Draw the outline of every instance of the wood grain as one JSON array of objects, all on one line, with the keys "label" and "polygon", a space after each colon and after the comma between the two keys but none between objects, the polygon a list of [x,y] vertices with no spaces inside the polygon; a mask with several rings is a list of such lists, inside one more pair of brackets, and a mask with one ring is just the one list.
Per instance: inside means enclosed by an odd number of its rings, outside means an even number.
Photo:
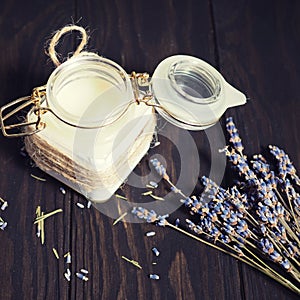
[{"label": "wood grain", "polygon": [[[3,0],[0,5],[0,75],[1,85],[0,104],[4,105],[13,99],[30,93],[32,88],[45,83],[54,67],[44,52],[47,41],[54,31],[65,25],[73,22],[83,26],[89,31],[90,39],[87,49],[98,53],[117,62],[129,73],[133,70],[152,73],[161,60],[173,54],[188,54],[202,58],[220,70],[228,81],[246,93],[249,98],[247,105],[229,110],[226,115],[234,116],[249,154],[260,152],[269,144],[276,144],[287,150],[299,170],[300,164],[298,123],[300,114],[298,99],[298,83],[300,79],[300,62],[298,53],[300,48],[299,1],[224,1],[220,0],[152,1],[79,1],[75,0],[42,2],[37,0],[24,2]],[[59,188],[63,185],[31,165],[19,153],[23,141],[16,139],[6,139],[0,136],[0,196],[9,201],[9,208],[0,214],[9,224],[6,230],[0,233],[2,252],[0,263],[1,276],[0,299],[216,299],[297,299],[296,295],[260,273],[217,251],[188,238],[168,228],[157,228],[150,224],[121,222],[112,227],[113,219],[107,215],[118,216],[126,207],[121,201],[108,204],[100,208],[82,209],[76,206],[77,201],[86,205],[86,199],[66,187],[66,195],[61,194]],[[212,160],[218,150],[210,147],[210,142],[217,143],[219,131],[214,129],[204,132],[190,132],[199,151],[196,156],[191,153],[182,159],[176,145],[185,142],[185,131],[160,120],[159,131],[161,146],[150,150],[134,171],[138,176],[145,176],[150,173],[149,158],[158,153],[165,161],[172,180],[176,183],[184,169],[192,173],[198,158],[200,162],[200,172],[193,177],[209,174]],[[40,204],[46,213],[60,207],[64,211],[45,222],[46,240],[43,246],[35,235],[34,219],[36,206]],[[130,202],[141,202],[145,199],[140,195],[145,189],[127,184],[118,192],[127,196]],[[75,49],[77,39],[67,35],[57,49],[63,58]],[[89,269],[89,282],[79,280],[73,275],[82,268]],[[179,216],[183,225],[186,215],[185,210],[179,209],[170,216],[172,222]],[[122,255],[139,262],[144,269],[139,269],[122,259]],[[63,275],[67,267],[72,269],[72,281],[67,283]],[[72,255],[72,263],[69,267],[62,257],[69,250]],[[227,171],[223,181],[225,186],[232,182],[232,172]],[[184,188],[194,189],[193,178],[186,178]],[[157,194],[167,194],[167,186],[161,183]],[[161,251],[160,256],[156,259],[150,249],[155,246]],[[151,272],[161,276],[158,281],[148,279]],[[146,237],[145,232],[155,229],[156,235],[151,238]],[[46,178],[46,182],[36,181],[30,174]],[[53,246],[57,249],[61,258],[57,260],[52,252]],[[197,183],[194,192],[199,192],[201,187]]]},{"label": "wood grain", "polygon": [[[300,10],[299,3],[294,1],[283,2],[279,1],[241,1],[237,4],[232,2],[214,1],[214,9],[220,66],[221,71],[228,80],[245,91],[249,99],[248,104],[244,107],[229,111],[228,115],[233,115],[240,130],[246,149],[246,153],[251,155],[265,150],[269,144],[280,146],[288,152],[295,165],[299,170],[300,158],[298,149],[299,141],[299,123],[300,111],[298,101],[298,90],[297,86],[300,81],[300,63],[297,57],[297,50],[300,46],[299,35],[300,25],[295,14]],[[246,298],[253,299],[259,295],[259,299],[269,299],[272,294],[272,299],[297,299],[292,293],[283,289],[268,278],[244,266],[241,277],[243,279]]]}]

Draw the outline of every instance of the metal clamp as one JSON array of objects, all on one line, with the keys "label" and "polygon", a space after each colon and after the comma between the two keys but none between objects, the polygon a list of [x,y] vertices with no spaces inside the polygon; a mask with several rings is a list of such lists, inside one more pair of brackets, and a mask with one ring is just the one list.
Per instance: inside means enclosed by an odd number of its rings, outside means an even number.
[{"label": "metal clamp", "polygon": [[135,101],[138,105],[142,102],[146,103],[147,102],[153,98],[153,94],[151,90],[151,84],[149,80],[149,74],[147,73],[137,73],[133,71],[130,75],[130,79],[131,79],[134,96]]},{"label": "metal clamp", "polygon": [[[46,85],[40,87],[34,88],[32,94],[29,96],[22,97],[0,108],[0,125],[4,136],[9,137],[20,137],[34,134],[44,129],[46,125],[41,120],[41,116],[50,109],[41,107],[41,101],[47,92],[45,91]],[[26,108],[31,106],[34,114],[36,115],[36,120],[29,122],[29,121],[17,123],[10,124],[6,124],[8,120],[22,110]],[[21,129],[30,126],[35,126],[34,130],[25,131]],[[20,132],[15,133],[16,128],[20,130]]]}]

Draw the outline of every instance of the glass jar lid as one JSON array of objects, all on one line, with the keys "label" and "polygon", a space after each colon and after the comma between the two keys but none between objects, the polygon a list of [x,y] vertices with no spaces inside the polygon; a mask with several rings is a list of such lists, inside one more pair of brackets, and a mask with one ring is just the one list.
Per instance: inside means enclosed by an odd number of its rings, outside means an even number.
[{"label": "glass jar lid", "polygon": [[224,106],[224,95],[223,90],[224,84],[224,80],[220,73],[215,70],[212,66],[202,60],[191,56],[183,55],[175,55],[167,58],[160,63],[156,69],[152,77],[152,87],[155,98],[158,105],[157,110],[163,117],[173,124],[180,127],[191,130],[197,130],[206,128],[216,123],[223,112],[220,115],[219,108]]}]

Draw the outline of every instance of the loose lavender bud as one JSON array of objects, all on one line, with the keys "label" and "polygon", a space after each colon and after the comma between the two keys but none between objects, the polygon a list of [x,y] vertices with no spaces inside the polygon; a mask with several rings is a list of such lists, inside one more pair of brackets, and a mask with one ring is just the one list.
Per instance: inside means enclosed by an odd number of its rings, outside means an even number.
[{"label": "loose lavender bud", "polygon": [[151,186],[154,188],[157,188],[158,186],[158,184],[156,182],[152,181],[150,181],[149,184]]},{"label": "loose lavender bud", "polygon": [[147,237],[151,237],[155,235],[156,233],[153,231],[149,231],[151,232],[147,232],[146,235]]},{"label": "loose lavender bud", "polygon": [[77,202],[76,204],[79,208],[83,209],[86,207],[81,203]]},{"label": "loose lavender bud", "polygon": [[59,188],[59,189],[62,194],[65,195],[66,194],[66,190],[62,187]]},{"label": "loose lavender bud", "polygon": [[159,275],[155,274],[149,274],[149,278],[155,280],[159,280],[160,279]]},{"label": "loose lavender bud", "polygon": [[156,255],[154,256],[159,256],[160,254],[160,253],[157,248],[153,247],[152,250],[152,252]]},{"label": "loose lavender bud", "polygon": [[4,211],[8,206],[8,204],[6,200],[1,206],[1,210]]},{"label": "loose lavender bud", "polygon": [[84,281],[88,281],[88,277],[84,275],[81,273],[76,273],[76,276],[80,279]]},{"label": "loose lavender bud", "polygon": [[3,230],[7,227],[8,223],[6,222],[4,222],[0,224],[0,229]]}]

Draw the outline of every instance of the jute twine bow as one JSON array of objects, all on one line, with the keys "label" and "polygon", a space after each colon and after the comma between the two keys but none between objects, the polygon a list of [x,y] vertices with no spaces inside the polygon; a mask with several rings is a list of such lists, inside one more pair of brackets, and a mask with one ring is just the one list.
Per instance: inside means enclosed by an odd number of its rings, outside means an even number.
[{"label": "jute twine bow", "polygon": [[78,55],[83,49],[85,45],[86,45],[88,40],[88,36],[84,28],[76,25],[68,25],[57,31],[52,38],[50,42],[48,50],[48,54],[56,66],[59,66],[61,63],[58,58],[55,49],[61,37],[65,34],[69,32],[75,31],[79,31],[81,34],[81,41],[73,55],[74,56]]}]

